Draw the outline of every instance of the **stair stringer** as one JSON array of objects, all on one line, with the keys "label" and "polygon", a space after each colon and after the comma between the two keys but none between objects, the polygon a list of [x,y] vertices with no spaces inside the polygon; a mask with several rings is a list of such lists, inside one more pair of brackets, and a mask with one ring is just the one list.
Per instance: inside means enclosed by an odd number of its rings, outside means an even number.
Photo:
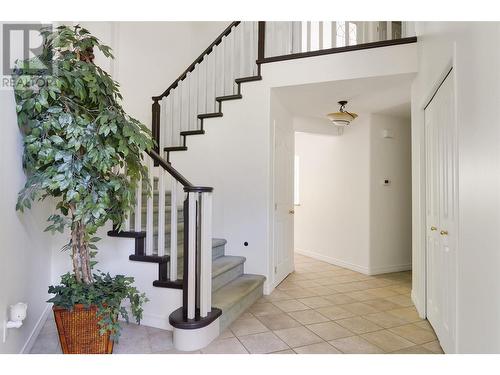
[{"label": "stair stringer", "polygon": [[266,199],[270,182],[270,174],[268,163],[270,148],[269,119],[268,114],[270,103],[270,90],[260,81],[244,83],[241,89],[243,98],[239,100],[225,101],[222,105],[223,117],[204,119],[205,134],[197,137],[190,137],[187,143],[188,151],[173,153],[170,157],[173,166],[183,171],[184,175],[195,183],[203,181],[213,187],[213,237],[222,237],[228,240],[227,255],[245,256],[245,273],[264,275],[269,279],[268,260],[270,238],[268,233],[269,205]]}]

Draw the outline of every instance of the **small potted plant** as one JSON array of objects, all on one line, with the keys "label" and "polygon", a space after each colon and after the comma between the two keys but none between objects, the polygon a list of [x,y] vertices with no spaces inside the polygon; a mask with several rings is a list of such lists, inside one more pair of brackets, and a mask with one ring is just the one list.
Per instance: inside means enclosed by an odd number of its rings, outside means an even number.
[{"label": "small potted plant", "polygon": [[[117,83],[104,71],[94,63],[93,51],[100,50],[106,58],[113,58],[110,48],[102,44],[84,28],[61,26],[54,30],[43,30],[43,51],[40,56],[20,63],[14,77],[18,119],[24,140],[24,153],[23,162],[27,177],[25,187],[20,191],[16,208],[21,211],[30,207],[33,201],[50,197],[55,200],[55,213],[48,218],[50,224],[46,230],[63,232],[69,230],[69,242],[62,248],[70,252],[73,271],[62,276],[60,285],[49,287],[49,292],[56,295],[47,302],[54,302],[53,308],[63,353],[112,353],[113,345],[120,335],[119,315],[128,322],[128,311],[121,302],[129,300],[131,313],[139,324],[142,314],[142,306],[148,299],[133,286],[133,278],[118,275],[114,276],[94,270],[98,229],[111,220],[117,227],[121,225],[135,201],[135,190],[141,180],[146,181],[145,188],[149,195],[151,187],[147,175],[147,169],[142,162],[142,154],[153,147],[150,132],[145,126],[126,114],[120,104],[121,96]],[[46,70],[47,65],[51,67],[50,75]]]}]

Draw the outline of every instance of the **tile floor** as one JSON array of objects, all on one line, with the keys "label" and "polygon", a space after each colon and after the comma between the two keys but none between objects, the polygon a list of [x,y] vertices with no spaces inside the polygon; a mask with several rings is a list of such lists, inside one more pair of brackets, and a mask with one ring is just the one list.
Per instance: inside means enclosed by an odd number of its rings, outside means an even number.
[{"label": "tile floor", "polygon": [[[410,298],[411,282],[411,272],[402,272],[373,276],[369,276],[300,255],[295,255],[296,271],[285,279],[271,295],[263,297],[252,306],[211,344],[197,353],[220,354],[266,353],[289,354],[390,353],[430,354],[443,352],[428,321],[419,318]],[[178,353],[173,347],[171,332],[148,327],[125,324],[120,342],[115,346],[115,353],[157,354]],[[49,318],[30,353],[61,353],[54,321]]]}]

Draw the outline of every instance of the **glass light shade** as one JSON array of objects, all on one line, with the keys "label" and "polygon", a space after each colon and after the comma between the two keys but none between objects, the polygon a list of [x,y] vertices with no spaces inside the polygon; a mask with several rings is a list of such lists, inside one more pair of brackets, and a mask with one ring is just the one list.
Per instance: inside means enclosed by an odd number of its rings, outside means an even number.
[{"label": "glass light shade", "polygon": [[328,118],[334,125],[339,126],[348,126],[358,115],[354,113],[342,112],[335,112],[327,115]]}]

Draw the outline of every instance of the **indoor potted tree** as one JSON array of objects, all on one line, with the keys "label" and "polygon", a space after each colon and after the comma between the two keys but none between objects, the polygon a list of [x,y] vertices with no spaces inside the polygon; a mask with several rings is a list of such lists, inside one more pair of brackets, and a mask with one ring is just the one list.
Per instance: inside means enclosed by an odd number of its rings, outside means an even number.
[{"label": "indoor potted tree", "polygon": [[[93,50],[98,49],[108,58],[113,58],[110,48],[102,44],[84,28],[61,26],[54,30],[42,30],[44,41],[42,54],[36,58],[21,62],[15,74],[15,92],[19,125],[24,137],[24,154],[23,161],[27,176],[25,187],[19,192],[17,209],[21,211],[31,207],[32,201],[52,197],[55,201],[55,213],[48,218],[50,224],[46,230],[63,232],[66,228],[70,231],[69,242],[62,248],[70,252],[73,271],[62,276],[60,285],[49,287],[49,292],[56,295],[47,302],[54,302],[53,308],[63,353],[112,353],[113,342],[120,336],[119,315],[128,320],[127,309],[121,305],[124,300],[129,299],[132,314],[139,323],[142,316],[142,305],[148,300],[132,284],[134,279],[120,275],[113,276],[94,270],[97,237],[95,232],[109,221],[120,227],[135,201],[134,191],[142,179],[149,194],[151,188],[147,176],[147,169],[142,163],[143,151],[153,148],[150,131],[143,125],[126,114],[120,104],[121,96],[116,82],[94,62]],[[52,70],[50,74],[45,70],[48,65]]]}]

